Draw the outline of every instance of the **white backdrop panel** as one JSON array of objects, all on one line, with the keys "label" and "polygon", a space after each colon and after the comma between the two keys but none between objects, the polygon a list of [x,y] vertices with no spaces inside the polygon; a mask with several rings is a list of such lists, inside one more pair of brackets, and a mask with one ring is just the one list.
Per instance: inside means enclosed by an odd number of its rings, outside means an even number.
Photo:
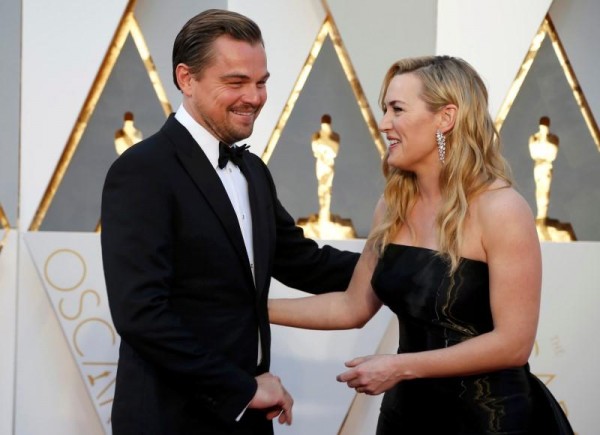
[{"label": "white backdrop panel", "polygon": [[105,433],[86,388],[59,321],[51,304],[27,244],[37,238],[48,239],[48,244],[42,247],[48,250],[56,247],[57,240],[64,236],[66,244],[74,233],[30,233],[22,235],[19,246],[17,333],[17,365],[15,391],[15,435],[45,434],[50,435],[99,435]]},{"label": "white backdrop panel", "polygon": [[530,359],[532,371],[540,377],[566,409],[574,430],[581,435],[585,435],[597,433],[598,422],[597,409],[600,402],[600,353],[595,336],[597,328],[597,312],[600,305],[600,243],[591,242],[557,243],[542,243],[543,263],[543,284],[541,313],[536,341],[537,345]]},{"label": "white backdrop panel", "polygon": [[[17,231],[10,231],[6,237],[0,256],[0,337],[2,337],[2,343],[0,355],[0,434],[8,434],[12,432],[13,416],[14,383],[15,363],[16,327],[17,267],[17,257],[18,235]],[[5,237],[6,230],[0,229],[0,241]]]},{"label": "white backdrop panel", "polygon": [[[102,289],[99,237],[93,234],[57,233],[30,233],[25,236],[33,258],[22,247],[20,253],[18,328],[18,342],[27,344],[18,347],[15,420],[16,433],[97,434],[104,432],[93,405],[98,394],[90,396],[76,362],[77,354],[69,348],[70,336],[61,330],[60,312],[52,308],[44,287],[44,278],[40,279],[36,269],[51,271],[53,260],[48,261],[53,252],[68,249],[81,253],[87,264],[86,278],[76,289]],[[596,422],[595,404],[600,400],[598,389],[600,357],[597,347],[590,346],[590,332],[595,330],[595,309],[600,303],[598,289],[599,276],[600,243],[578,242],[569,244],[543,243],[544,283],[541,315],[536,348],[531,358],[532,371],[545,381],[556,396],[566,407],[575,430],[582,435],[594,433]],[[354,396],[353,391],[335,381],[335,376],[344,370],[343,362],[355,356],[375,353],[390,322],[391,314],[385,307],[364,329],[349,331],[308,331],[273,326],[273,360],[272,371],[281,377],[295,399],[295,423],[290,427],[275,426],[278,434],[321,433],[327,435],[337,434]],[[380,396],[354,407],[350,420],[359,414],[363,433],[371,433],[376,421]],[[75,260],[69,267],[65,266],[64,276],[50,272],[54,286],[67,288],[76,285],[73,271],[82,270]],[[98,347],[97,352],[114,352],[114,345],[101,327],[94,339]],[[295,297],[303,294],[274,282],[271,297]],[[82,306],[82,318],[101,308],[90,297]],[[342,248],[359,251],[363,241],[334,243]],[[394,353],[395,341],[388,338],[383,352]],[[74,305],[63,305],[63,312],[72,309]],[[64,258],[64,265],[68,265],[70,258]],[[80,349],[89,349],[81,342]],[[360,434],[349,430],[345,434]]]},{"label": "white backdrop panel", "polygon": [[[374,354],[381,342],[391,318],[391,312],[386,308],[382,308],[378,314],[361,330],[335,331],[316,331],[274,326],[272,330],[272,372],[281,377],[284,384],[294,398],[294,424],[288,427],[276,425],[276,434],[289,435],[322,434],[327,435],[337,434],[350,407],[355,392],[344,384],[338,383],[334,377],[345,370],[344,362],[358,356]],[[270,297],[300,297],[308,294],[290,289],[275,281],[271,287]],[[361,252],[365,240],[351,240],[326,242],[340,249]]]},{"label": "white backdrop panel", "polygon": [[102,266],[99,234],[89,233],[84,234],[78,233],[39,232],[29,233],[24,236],[38,273],[55,313],[71,353],[79,369],[80,375],[100,420],[106,432],[110,433],[110,415],[113,398],[120,340],[114,328],[110,314]]}]

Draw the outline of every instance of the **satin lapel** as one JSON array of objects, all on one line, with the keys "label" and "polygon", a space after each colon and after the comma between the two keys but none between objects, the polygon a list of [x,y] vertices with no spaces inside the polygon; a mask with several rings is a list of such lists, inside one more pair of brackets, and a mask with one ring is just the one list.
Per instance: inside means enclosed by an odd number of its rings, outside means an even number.
[{"label": "satin lapel", "polygon": [[163,129],[174,145],[178,158],[188,174],[206,199],[213,211],[222,223],[225,233],[238,252],[244,268],[251,277],[251,271],[243,238],[235,212],[221,181],[204,153],[189,133],[178,121],[171,117],[167,121]]},{"label": "satin lapel", "polygon": [[248,157],[248,153],[244,153],[240,167],[248,183],[249,200],[251,208],[253,240],[254,262],[254,271],[257,291],[260,294],[265,287],[267,277],[266,273],[268,261],[265,257],[269,254],[265,246],[267,230],[263,226],[270,221],[265,215],[265,206],[260,195],[262,182],[261,176],[254,165],[249,164]]}]

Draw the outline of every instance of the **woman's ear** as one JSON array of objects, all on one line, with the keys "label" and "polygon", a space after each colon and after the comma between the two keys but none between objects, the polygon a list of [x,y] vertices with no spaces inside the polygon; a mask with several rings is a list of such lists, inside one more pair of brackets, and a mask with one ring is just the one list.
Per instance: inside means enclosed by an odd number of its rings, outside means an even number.
[{"label": "woman's ear", "polygon": [[452,130],[454,126],[456,120],[457,110],[457,106],[453,104],[448,104],[442,108],[439,112],[440,116],[440,120],[439,127],[440,131],[445,134]]}]

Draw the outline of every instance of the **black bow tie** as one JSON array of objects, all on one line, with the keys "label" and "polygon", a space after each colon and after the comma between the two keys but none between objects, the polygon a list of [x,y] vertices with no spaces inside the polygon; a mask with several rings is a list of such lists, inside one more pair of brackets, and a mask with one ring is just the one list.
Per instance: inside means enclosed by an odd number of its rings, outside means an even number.
[{"label": "black bow tie", "polygon": [[243,153],[246,152],[249,147],[250,146],[245,144],[240,146],[230,146],[222,142],[219,142],[219,155],[218,164],[219,168],[223,169],[226,165],[229,160],[236,165],[240,166],[239,165],[241,161]]}]

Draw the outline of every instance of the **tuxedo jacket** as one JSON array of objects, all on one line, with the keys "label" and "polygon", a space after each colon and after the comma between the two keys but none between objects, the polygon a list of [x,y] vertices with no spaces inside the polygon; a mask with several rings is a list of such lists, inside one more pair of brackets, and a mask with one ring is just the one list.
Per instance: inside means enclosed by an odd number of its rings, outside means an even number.
[{"label": "tuxedo jacket", "polygon": [[[291,287],[314,293],[345,290],[359,255],[326,247],[319,249],[315,242],[305,237],[278,200],[272,178],[265,164],[254,154],[245,152],[241,166],[248,182],[252,218],[255,279],[252,273],[238,221],[220,178],[199,146],[185,128],[171,115],[159,132],[126,151],[112,165],[107,175],[102,196],[101,231],[102,254],[109,303],[114,324],[121,340],[112,418],[113,434],[118,435],[155,434],[175,435],[180,434],[271,434],[273,426],[262,411],[247,410],[240,421],[235,421],[256,392],[255,376],[269,370],[270,333],[267,304],[271,276]],[[260,330],[262,362],[257,365]]]}]

